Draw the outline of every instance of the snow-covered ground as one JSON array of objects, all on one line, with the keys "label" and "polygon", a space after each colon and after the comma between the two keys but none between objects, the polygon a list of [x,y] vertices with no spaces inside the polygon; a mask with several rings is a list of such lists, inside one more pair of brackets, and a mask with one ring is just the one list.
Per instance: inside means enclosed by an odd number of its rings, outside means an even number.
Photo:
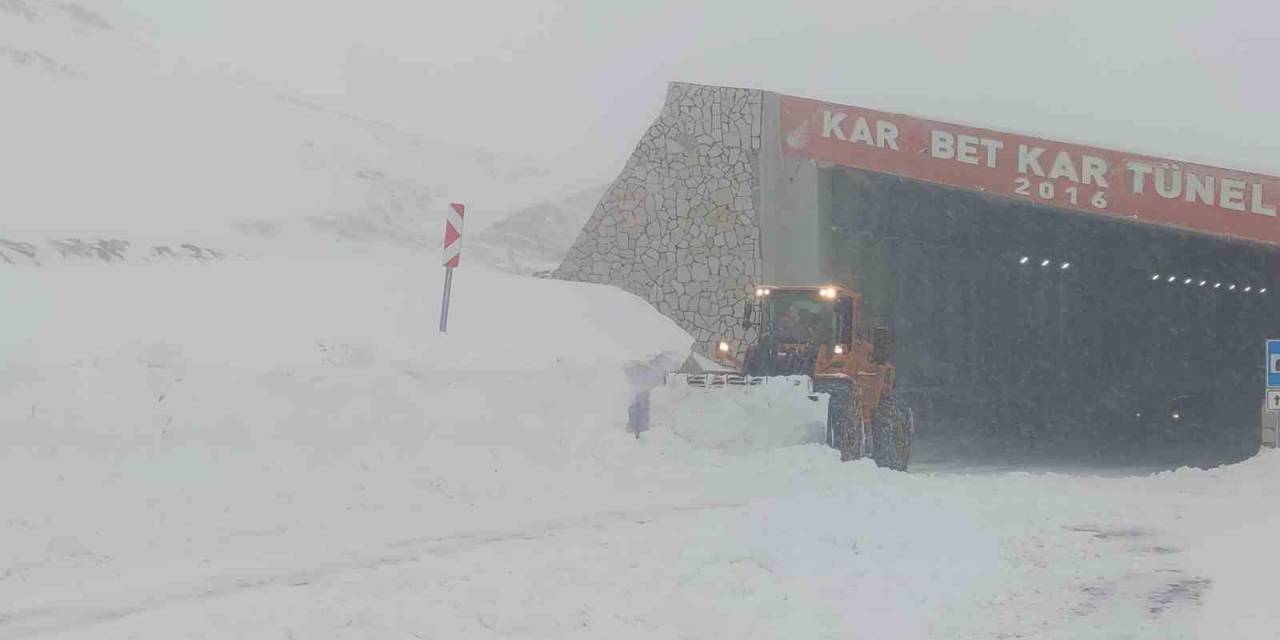
[{"label": "snow-covered ground", "polygon": [[463,269],[458,272],[450,334],[436,332],[440,271],[434,256],[370,244],[301,257],[236,258],[212,263],[103,265],[98,263],[0,269],[0,289],[9,301],[0,352],[0,638],[263,637],[416,638],[489,637],[1268,638],[1280,629],[1267,582],[1280,568],[1268,552],[1280,529],[1271,490],[1280,480],[1280,457],[1269,453],[1234,467],[1121,478],[1029,473],[893,473],[813,445],[736,454],[698,448],[665,432],[627,433],[628,364],[687,349],[689,338],[637,298],[610,288]]},{"label": "snow-covered ground", "polygon": [[[641,300],[612,288],[503,274],[547,268],[595,200],[591,192],[560,193],[561,177],[476,150],[443,148],[419,136],[296,98],[286,90],[167,57],[103,2],[0,0],[0,79],[5,87],[0,160],[0,449],[0,639],[17,638],[1064,638],[1272,638],[1280,636],[1280,610],[1272,605],[1280,557],[1269,551],[1280,537],[1280,456],[1271,451],[1239,465],[1208,471],[1077,474],[924,466],[906,475],[848,462],[819,444],[720,451],[658,429],[635,437],[626,426],[637,365],[682,357],[691,339]],[[436,247],[447,201],[468,202],[471,248],[458,272],[449,334],[436,332],[441,270]],[[708,432],[703,444],[733,441]]]}]

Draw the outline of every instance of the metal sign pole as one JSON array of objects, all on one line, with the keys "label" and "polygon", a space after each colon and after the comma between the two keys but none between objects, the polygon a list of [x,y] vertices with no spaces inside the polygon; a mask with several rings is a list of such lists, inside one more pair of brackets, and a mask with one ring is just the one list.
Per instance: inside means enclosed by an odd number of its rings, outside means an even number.
[{"label": "metal sign pole", "polygon": [[1263,417],[1263,441],[1267,445],[1267,431],[1271,431],[1269,445],[1273,448],[1280,448],[1280,340],[1270,339],[1266,341],[1266,384]]},{"label": "metal sign pole", "polygon": [[447,326],[452,278],[454,267],[446,267],[443,292],[443,297],[441,307],[441,313],[439,329],[441,333],[447,332]]}]

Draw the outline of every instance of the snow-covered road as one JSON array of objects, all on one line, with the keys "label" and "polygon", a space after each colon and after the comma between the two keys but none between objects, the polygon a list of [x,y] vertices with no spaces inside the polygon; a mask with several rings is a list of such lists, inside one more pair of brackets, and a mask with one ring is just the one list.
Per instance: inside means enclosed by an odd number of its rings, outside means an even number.
[{"label": "snow-covered road", "polygon": [[0,638],[711,638],[1274,638],[1280,630],[1266,578],[1280,573],[1268,550],[1280,532],[1280,512],[1271,488],[1280,485],[1280,457],[1269,452],[1233,467],[1148,474],[1072,474],[927,466],[909,474],[886,472],[813,444],[737,455],[699,449],[664,432],[626,433],[627,363],[686,347],[689,338],[641,302],[615,289],[460,271],[450,335],[435,334],[436,267],[412,255],[382,255],[306,262],[258,260],[186,267],[167,265],[0,271],[0,285],[25,302],[8,327],[0,376]]},{"label": "snow-covered road", "polygon": [[[1222,516],[1231,491],[1187,500],[1187,486],[1221,481],[1201,472],[1183,472],[1163,478],[1127,480],[1010,474],[897,478],[862,464],[790,474],[781,464],[814,465],[821,451],[789,451],[760,461],[774,481],[790,486],[780,495],[629,510],[612,510],[574,517],[523,520],[504,527],[449,532],[447,522],[380,545],[284,558],[252,555],[201,566],[119,567],[115,578],[101,572],[97,586],[57,584],[61,597],[38,600],[0,614],[0,629],[6,637],[123,638],[160,635],[184,637],[704,637],[1077,638],[1081,637],[1152,638],[1249,637],[1204,632],[1205,599],[1228,566],[1197,566],[1195,554]],[[1237,495],[1236,509],[1249,501]]]}]

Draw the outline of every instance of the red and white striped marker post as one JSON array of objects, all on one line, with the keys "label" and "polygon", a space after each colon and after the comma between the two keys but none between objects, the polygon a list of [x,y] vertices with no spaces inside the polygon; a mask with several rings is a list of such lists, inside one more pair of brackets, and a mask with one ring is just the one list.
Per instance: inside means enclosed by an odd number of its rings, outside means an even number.
[{"label": "red and white striped marker post", "polygon": [[460,265],[461,242],[464,220],[464,214],[465,208],[463,204],[452,203],[449,208],[447,218],[444,241],[444,257],[445,275],[440,324],[439,330],[443,333],[447,331],[447,323],[453,270]]}]

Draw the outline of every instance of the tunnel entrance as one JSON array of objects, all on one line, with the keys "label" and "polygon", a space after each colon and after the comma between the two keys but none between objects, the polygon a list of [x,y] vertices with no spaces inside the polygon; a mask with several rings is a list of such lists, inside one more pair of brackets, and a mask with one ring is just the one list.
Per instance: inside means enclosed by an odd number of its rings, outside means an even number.
[{"label": "tunnel entrance", "polygon": [[956,458],[1177,466],[1206,466],[1240,460],[1256,452],[1260,440],[1263,340],[1280,332],[1279,249],[1262,245],[1082,213],[860,169],[829,166],[818,173],[826,266],[837,281],[864,294],[869,321],[890,327],[896,336],[899,394],[916,409],[919,450]]}]

